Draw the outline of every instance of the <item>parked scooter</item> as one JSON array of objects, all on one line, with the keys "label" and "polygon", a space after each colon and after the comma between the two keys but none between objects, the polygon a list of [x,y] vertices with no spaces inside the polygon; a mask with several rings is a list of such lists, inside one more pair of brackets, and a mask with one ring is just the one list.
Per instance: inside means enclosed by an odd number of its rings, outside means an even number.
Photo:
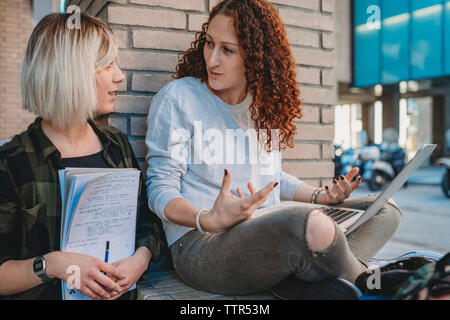
[{"label": "parked scooter", "polygon": [[[366,145],[359,149],[350,148],[344,151],[340,146],[335,146],[335,179],[341,175],[345,175],[350,171],[352,167],[359,167],[359,173],[357,174],[362,176],[363,181],[367,182],[368,186],[371,191],[377,191],[386,187],[405,166],[405,151],[397,145],[384,143],[380,145],[376,144]],[[408,185],[405,182],[405,187]]]},{"label": "parked scooter", "polygon": [[351,148],[345,150],[340,146],[335,146],[335,156],[334,160],[335,166],[335,174],[333,178],[338,179],[340,175],[345,175],[350,171],[352,167],[356,166],[355,164],[358,159],[358,155],[355,151],[355,149]]},{"label": "parked scooter", "polygon": [[355,149],[351,148],[344,150],[339,146],[335,146],[335,156],[334,160],[335,166],[335,173],[334,178],[338,179],[340,175],[347,175],[354,166],[359,168],[358,176],[359,174],[363,179],[363,181],[370,181],[371,177],[373,173],[372,167],[375,161],[379,160],[380,156],[380,151],[378,145],[369,145],[361,148]]},{"label": "parked scooter", "polygon": [[368,145],[361,148],[358,159],[357,164],[358,168],[360,169],[359,174],[362,177],[363,181],[370,182],[374,173],[374,164],[379,162],[380,156],[380,150],[378,145],[372,144],[373,145]]},{"label": "parked scooter", "polygon": [[450,198],[450,194],[449,190],[450,186],[450,160],[449,156],[444,158],[439,158],[437,161],[437,166],[441,166],[446,168],[444,175],[442,178],[441,185],[442,190],[447,198]]},{"label": "parked scooter", "polygon": [[[368,182],[370,190],[375,191],[382,189],[387,186],[406,165],[405,160],[405,153],[403,149],[397,145],[393,144],[388,145],[383,143],[380,147],[381,154],[379,160],[374,162],[372,166],[373,173],[370,178]],[[405,183],[405,187],[408,185]]]},{"label": "parked scooter", "polygon": [[[444,193],[447,198],[450,198],[449,190],[450,186],[450,157],[442,157],[444,158],[439,158],[437,161],[437,165],[446,168],[441,183],[441,187]],[[450,129],[447,129],[445,135],[444,155],[449,155],[450,153]]]}]

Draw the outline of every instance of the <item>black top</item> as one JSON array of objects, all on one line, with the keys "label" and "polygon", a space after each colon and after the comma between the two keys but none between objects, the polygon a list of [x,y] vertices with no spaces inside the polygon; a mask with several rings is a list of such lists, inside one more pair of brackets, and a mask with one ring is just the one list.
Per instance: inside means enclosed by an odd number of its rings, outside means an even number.
[{"label": "black top", "polygon": [[[112,168],[112,166],[107,163],[102,155],[102,151],[94,154],[80,157],[64,158],[61,159],[62,164],[65,168],[69,167],[92,168]],[[117,153],[120,150],[116,149],[113,150]],[[117,154],[117,158],[121,156],[120,154]]]}]

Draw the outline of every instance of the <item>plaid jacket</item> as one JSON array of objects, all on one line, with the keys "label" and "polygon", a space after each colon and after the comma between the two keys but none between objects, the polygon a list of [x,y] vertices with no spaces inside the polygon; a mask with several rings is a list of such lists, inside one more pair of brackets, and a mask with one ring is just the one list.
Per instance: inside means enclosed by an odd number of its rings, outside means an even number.
[{"label": "plaid jacket", "polygon": [[[27,129],[0,148],[0,265],[9,260],[21,260],[28,259],[54,251],[60,251],[60,240],[61,200],[58,174],[58,170],[63,168],[61,162],[61,155],[41,129],[41,118],[37,118]],[[145,191],[144,179],[141,172],[141,181],[139,196],[136,237],[136,248],[143,246],[147,247],[152,253],[151,262],[155,263],[159,261],[165,244],[165,239],[159,218],[148,209],[147,195]],[[91,121],[90,123],[103,145],[103,154],[105,161],[114,168],[139,168],[138,164],[126,135],[114,128],[94,125]],[[59,280],[56,279],[19,294],[0,298],[37,299],[57,299],[61,297],[61,288]],[[118,159],[117,154],[123,156]]]}]

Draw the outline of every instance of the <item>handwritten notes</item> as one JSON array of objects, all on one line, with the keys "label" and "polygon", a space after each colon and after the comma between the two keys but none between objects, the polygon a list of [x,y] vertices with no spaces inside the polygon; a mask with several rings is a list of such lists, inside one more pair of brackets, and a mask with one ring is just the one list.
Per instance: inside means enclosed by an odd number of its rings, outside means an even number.
[{"label": "handwritten notes", "polygon": [[[61,227],[61,250],[89,255],[101,259],[105,259],[105,243],[109,243],[108,262],[113,262],[129,257],[134,254],[135,246],[136,222],[140,172],[135,169],[112,169],[107,171],[103,170],[96,171],[91,169],[66,169],[60,171],[61,187],[62,198],[66,199],[63,203],[63,211]],[[64,282],[63,287],[63,299],[89,299],[78,291],[72,290]]]}]

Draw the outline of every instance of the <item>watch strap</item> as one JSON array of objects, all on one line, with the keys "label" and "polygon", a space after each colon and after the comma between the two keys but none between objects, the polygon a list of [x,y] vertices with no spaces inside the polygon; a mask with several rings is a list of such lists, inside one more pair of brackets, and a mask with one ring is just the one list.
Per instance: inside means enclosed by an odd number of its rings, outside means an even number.
[{"label": "watch strap", "polygon": [[[43,256],[39,256],[35,258],[33,262],[33,270],[36,275],[37,276],[44,282],[46,282],[50,280],[46,273],[46,261],[44,257]],[[35,269],[35,265],[38,260],[40,260],[42,264],[42,268],[41,270],[37,270]]]}]

